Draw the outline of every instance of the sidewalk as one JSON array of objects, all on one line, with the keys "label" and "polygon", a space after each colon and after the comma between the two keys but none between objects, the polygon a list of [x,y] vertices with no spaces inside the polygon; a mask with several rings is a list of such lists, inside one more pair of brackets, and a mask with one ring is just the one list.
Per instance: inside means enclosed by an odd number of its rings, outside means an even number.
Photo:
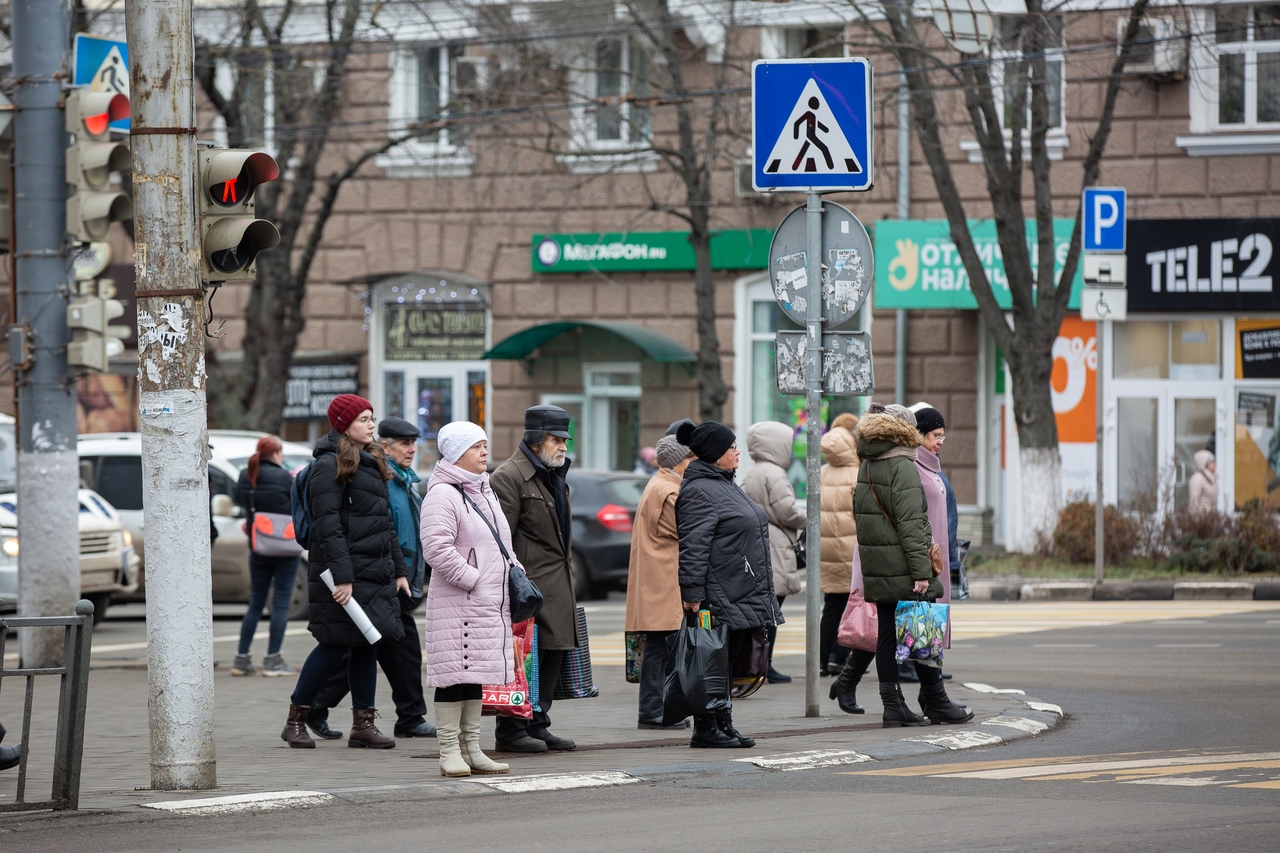
[{"label": "sidewalk", "polygon": [[[689,732],[636,730],[637,685],[626,684],[621,666],[599,666],[594,670],[600,698],[557,702],[553,710],[554,731],[577,741],[577,751],[529,756],[494,754],[513,767],[509,776],[447,780],[439,776],[435,739],[400,739],[394,750],[349,749],[346,741],[319,741],[313,750],[291,750],[279,739],[294,678],[230,677],[225,660],[215,673],[217,790],[175,793],[150,790],[147,673],[139,661],[96,661],[91,673],[80,810],[119,810],[143,805],[215,798],[209,808],[225,812],[229,795],[247,795],[243,808],[264,808],[265,792],[290,792],[275,807],[335,799],[369,801],[620,784],[683,774],[772,771],[868,762],[994,744],[1047,731],[1061,720],[1061,710],[1013,692],[989,692],[992,688],[948,683],[952,697],[974,709],[975,721],[959,727],[882,728],[874,679],[864,682],[858,696],[866,715],[844,715],[826,695],[831,679],[822,679],[822,717],[804,717],[804,680],[763,687],[755,696],[735,703],[735,722],[741,731],[758,739],[758,747],[748,750],[693,750],[688,747]],[[26,798],[46,797],[52,768],[45,766],[52,743],[53,714],[36,714]],[[389,734],[395,721],[388,686],[380,676],[377,696],[384,710],[379,725]],[[56,679],[37,679],[36,707],[56,708]],[[298,665],[312,646],[308,635],[287,637],[284,654]],[[16,770],[0,774],[0,803],[12,801],[16,791]],[[486,720],[482,745],[487,751],[493,746],[492,724]],[[335,709],[330,722],[345,727],[347,711]],[[800,656],[786,657],[788,671],[799,671]],[[915,684],[903,686],[911,704],[915,705]],[[18,697],[5,690],[6,707]]]}]

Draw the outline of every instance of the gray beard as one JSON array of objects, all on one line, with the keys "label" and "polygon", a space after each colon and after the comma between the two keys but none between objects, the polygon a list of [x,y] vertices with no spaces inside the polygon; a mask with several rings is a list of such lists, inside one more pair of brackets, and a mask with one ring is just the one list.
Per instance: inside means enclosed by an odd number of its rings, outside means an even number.
[{"label": "gray beard", "polygon": [[540,447],[535,452],[539,460],[549,469],[563,467],[566,456],[560,456],[560,460],[556,461],[557,452],[553,451],[546,455]]}]

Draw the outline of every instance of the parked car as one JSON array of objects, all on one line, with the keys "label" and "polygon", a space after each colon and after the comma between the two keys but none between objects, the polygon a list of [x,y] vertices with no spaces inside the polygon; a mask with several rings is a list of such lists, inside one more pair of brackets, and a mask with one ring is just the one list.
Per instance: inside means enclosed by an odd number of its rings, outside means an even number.
[{"label": "parked car", "polygon": [[625,589],[628,573],[632,528],[635,511],[649,479],[629,472],[583,469],[570,469],[567,481],[571,491],[573,562],[577,595],[582,601],[604,598],[610,589]]},{"label": "parked car", "polygon": [[[96,623],[105,616],[113,596],[130,593],[136,588],[140,559],[133,547],[132,537],[117,510],[92,489],[82,488],[78,490],[79,513],[78,518],[80,549],[80,595],[94,603]],[[17,447],[14,418],[0,414],[0,612],[17,609],[20,542],[17,529],[18,498],[16,492],[16,461]],[[68,614],[75,602],[68,602]]]},{"label": "parked car", "polygon": [[[209,442],[212,455],[208,463],[211,508],[218,537],[212,549],[212,598],[215,603],[247,603],[249,598],[248,537],[244,529],[245,508],[239,505],[236,489],[240,471],[255,451],[257,442],[265,432],[209,430]],[[80,475],[85,482],[99,490],[118,510],[141,558],[134,598],[142,598],[145,593],[145,541],[142,487],[141,442],[139,433],[105,433],[79,436]],[[284,467],[293,470],[312,461],[311,447],[284,441]],[[307,611],[306,568],[297,575],[290,611],[291,618],[304,618]]]}]

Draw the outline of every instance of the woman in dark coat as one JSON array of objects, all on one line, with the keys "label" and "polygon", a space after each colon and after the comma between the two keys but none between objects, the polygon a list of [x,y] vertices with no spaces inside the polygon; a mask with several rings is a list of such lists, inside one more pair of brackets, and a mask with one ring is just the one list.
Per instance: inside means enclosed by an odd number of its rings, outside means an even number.
[{"label": "woman in dark coat", "polygon": [[[396,594],[410,594],[406,568],[390,512],[387,481],[392,478],[380,445],[374,441],[375,424],[371,402],[353,394],[335,396],[326,413],[333,430],[317,443],[307,481],[307,499],[313,523],[309,556],[309,629],[318,643],[304,664],[292,697],[288,721],[281,736],[291,747],[314,748],[314,743],[306,732],[306,720],[313,698],[350,650],[348,671],[354,723],[347,742],[350,747],[393,748],[395,741],[379,732],[374,723],[377,668],[375,651],[342,607],[353,597],[385,640],[404,636]],[[320,576],[327,570],[332,573],[332,592]]]},{"label": "woman in dark coat", "polygon": [[[933,536],[927,513],[927,502],[915,460],[922,442],[913,412],[901,406],[873,404],[856,427],[857,452],[861,462],[854,497],[854,510],[858,533],[858,546],[866,599],[877,604],[878,636],[875,658],[885,727],[929,725],[930,720],[914,713],[907,705],[900,688],[895,652],[897,640],[895,618],[897,603],[921,595],[934,601],[944,594],[940,580],[932,574],[929,551]],[[946,696],[939,667],[917,665],[916,669],[933,712],[962,715]]]},{"label": "woman in dark coat", "polygon": [[[232,676],[247,676],[255,673],[250,653],[252,641],[270,590],[272,594],[268,645],[262,671],[263,676],[292,676],[296,672],[283,661],[281,651],[300,556],[267,556],[251,551],[249,557],[251,588],[249,604],[242,622],[237,654],[231,669]],[[282,466],[283,450],[280,440],[274,436],[265,436],[258,441],[256,450],[240,474],[237,489],[238,501],[247,513],[246,528],[253,532],[257,512],[292,515],[291,490],[293,478]]]},{"label": "woman in dark coat", "polygon": [[[724,425],[710,420],[696,427],[691,422],[680,425],[676,438],[698,456],[685,470],[675,508],[679,547],[679,580],[684,610],[694,612],[705,606],[711,613],[713,625],[726,625],[729,673],[754,629],[783,623],[774,589],[766,513],[733,482],[739,459],[735,434]],[[696,716],[690,746],[707,748],[752,747],[756,740],[741,735],[734,727],[730,710],[718,716]]]}]

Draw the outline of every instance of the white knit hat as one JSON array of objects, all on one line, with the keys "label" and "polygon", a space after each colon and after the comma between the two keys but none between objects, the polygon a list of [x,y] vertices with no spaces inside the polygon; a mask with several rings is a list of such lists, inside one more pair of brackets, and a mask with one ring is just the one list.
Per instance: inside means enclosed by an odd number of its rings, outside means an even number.
[{"label": "white knit hat", "polygon": [[480,441],[487,441],[487,436],[482,427],[468,421],[458,421],[447,424],[440,429],[437,438],[437,443],[440,454],[448,463],[453,464],[473,446]]}]

